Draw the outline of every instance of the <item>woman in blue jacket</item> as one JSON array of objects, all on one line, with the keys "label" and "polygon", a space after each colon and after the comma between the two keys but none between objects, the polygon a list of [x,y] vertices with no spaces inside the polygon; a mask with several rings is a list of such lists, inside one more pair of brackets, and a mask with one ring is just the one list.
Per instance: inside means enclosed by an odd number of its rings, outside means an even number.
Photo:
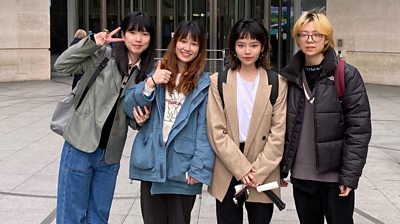
[{"label": "woman in blue jacket", "polygon": [[[202,183],[209,185],[212,178],[212,172],[215,156],[208,140],[206,128],[206,107],[208,95],[209,75],[203,71],[206,63],[206,43],[205,32],[196,22],[186,21],[179,25],[165,55],[152,76],[128,90],[125,100],[125,111],[131,117],[136,119],[142,125],[133,144],[130,165],[130,179],[141,180],[141,207],[144,224],[158,224],[162,223],[189,224],[191,211],[195,202],[196,194],[200,194],[202,190]],[[147,120],[149,113],[148,108],[151,108],[151,116]]]}]

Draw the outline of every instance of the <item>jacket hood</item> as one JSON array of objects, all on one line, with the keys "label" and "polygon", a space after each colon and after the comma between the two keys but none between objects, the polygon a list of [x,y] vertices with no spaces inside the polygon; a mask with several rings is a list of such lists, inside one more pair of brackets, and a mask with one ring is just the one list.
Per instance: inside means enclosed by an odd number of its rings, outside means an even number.
[{"label": "jacket hood", "polygon": [[[297,83],[298,85],[302,85],[302,75],[305,62],[305,56],[304,54],[300,49],[293,57],[290,63],[281,71],[281,75],[291,82]],[[333,73],[337,66],[338,62],[335,51],[333,48],[329,48],[322,54],[324,54],[324,58],[322,62],[323,66],[321,74],[321,77],[324,76],[328,75]]]},{"label": "jacket hood", "polygon": [[[210,85],[210,80],[209,76],[210,76],[208,72],[203,72],[199,78],[198,83],[196,87],[193,91],[193,95],[197,95]],[[208,90],[207,91],[208,93]]]},{"label": "jacket hood", "polygon": [[201,86],[199,85],[204,85],[208,86],[210,84],[210,80],[209,78],[210,74],[207,72],[203,72],[199,78],[198,85]]}]

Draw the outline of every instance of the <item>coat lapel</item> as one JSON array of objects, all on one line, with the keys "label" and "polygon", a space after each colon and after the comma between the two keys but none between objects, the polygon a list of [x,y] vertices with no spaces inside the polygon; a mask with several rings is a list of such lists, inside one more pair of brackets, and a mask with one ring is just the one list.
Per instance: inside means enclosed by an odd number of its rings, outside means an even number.
[{"label": "coat lapel", "polygon": [[204,100],[207,96],[208,92],[208,90],[203,90],[209,86],[209,79],[207,78],[208,82],[204,81],[206,79],[202,78],[199,82],[197,87],[187,95],[181,108],[177,116],[173,126],[171,130],[171,132],[166,145],[168,145],[182,129],[186,126],[189,121],[189,117],[193,112]]},{"label": "coat lapel", "polygon": [[[120,74],[118,70],[117,71],[117,66],[111,66],[110,72],[113,74],[111,74],[113,78],[112,77],[113,81],[114,79],[115,89],[119,91],[121,83],[121,81],[122,79]],[[115,63],[115,61],[112,62]],[[109,63],[111,62],[110,60]]]},{"label": "coat lapel", "polygon": [[260,75],[259,86],[258,84],[254,105],[248,131],[246,139],[244,154],[247,155],[248,149],[253,141],[254,141],[255,136],[264,116],[265,110],[267,109],[267,105],[269,105],[269,99],[271,91],[272,86],[268,84],[267,74],[265,70],[264,69],[260,69]]},{"label": "coat lapel", "polygon": [[237,103],[237,81],[236,77],[237,71],[228,70],[227,79],[226,83],[222,83],[223,85],[223,93],[226,114],[227,124],[230,124],[231,132],[233,136],[235,142],[239,143],[239,129],[238,124]]},{"label": "coat lapel", "polygon": [[[125,95],[126,90],[131,87],[135,84],[135,80],[137,76],[140,72],[140,70],[136,69],[135,69],[129,77],[127,83],[126,83],[124,88],[121,94],[120,98],[124,97]],[[118,87],[120,87],[121,86],[121,82],[120,84]],[[115,73],[117,72],[113,71],[113,73]],[[119,72],[117,73],[118,74],[119,74]],[[123,79],[122,76],[121,78]],[[121,79],[120,83],[121,81],[122,81]]]}]

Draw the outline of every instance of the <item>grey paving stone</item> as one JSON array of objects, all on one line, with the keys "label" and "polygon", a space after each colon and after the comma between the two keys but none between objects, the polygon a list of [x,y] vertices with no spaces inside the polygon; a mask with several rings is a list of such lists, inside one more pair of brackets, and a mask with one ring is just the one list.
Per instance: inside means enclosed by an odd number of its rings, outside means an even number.
[{"label": "grey paving stone", "polygon": [[[54,223],[54,211],[56,204],[56,187],[60,153],[63,142],[61,137],[51,132],[49,128],[50,117],[57,101],[70,92],[71,76],[55,75],[51,81],[43,81],[0,83],[0,223],[40,223],[44,221],[48,223]],[[355,223],[398,223],[400,217],[400,87],[372,85],[367,85],[372,110],[373,130],[373,136],[367,162],[356,193],[356,211],[354,217]],[[139,181],[129,181],[128,173],[130,150],[135,135],[135,131],[130,130],[123,155],[115,193],[115,199],[111,208],[110,224],[142,224],[139,194]],[[215,214],[215,199],[209,195],[204,187],[202,195],[196,201],[192,214],[192,223],[201,224],[209,224],[216,223]],[[296,212],[292,196],[292,189],[290,185],[282,190],[282,199],[286,202],[287,206],[285,210],[279,211],[275,208],[272,223],[285,224],[298,223]]]}]

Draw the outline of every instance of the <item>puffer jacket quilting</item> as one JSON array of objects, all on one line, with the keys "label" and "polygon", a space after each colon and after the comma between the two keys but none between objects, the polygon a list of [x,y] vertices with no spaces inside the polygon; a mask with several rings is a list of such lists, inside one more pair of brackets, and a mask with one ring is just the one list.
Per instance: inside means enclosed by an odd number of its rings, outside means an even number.
[{"label": "puffer jacket quilting", "polygon": [[[346,63],[345,72],[345,94],[341,99],[337,98],[333,75],[337,65],[336,55],[334,49],[328,49],[324,54],[323,69],[321,74],[315,85],[314,89],[315,99],[314,103],[315,117],[315,139],[317,168],[316,173],[324,173],[334,171],[339,173],[339,183],[354,189],[357,188],[359,179],[366,161],[368,146],[371,136],[371,126],[369,102],[364,83],[360,74],[356,68]],[[291,63],[281,71],[282,76],[288,79],[288,93],[287,128],[284,154],[281,165],[282,175],[287,176],[294,162],[299,140],[304,110],[304,91],[302,85],[302,80],[304,60],[304,55],[300,50],[294,57]]]}]

